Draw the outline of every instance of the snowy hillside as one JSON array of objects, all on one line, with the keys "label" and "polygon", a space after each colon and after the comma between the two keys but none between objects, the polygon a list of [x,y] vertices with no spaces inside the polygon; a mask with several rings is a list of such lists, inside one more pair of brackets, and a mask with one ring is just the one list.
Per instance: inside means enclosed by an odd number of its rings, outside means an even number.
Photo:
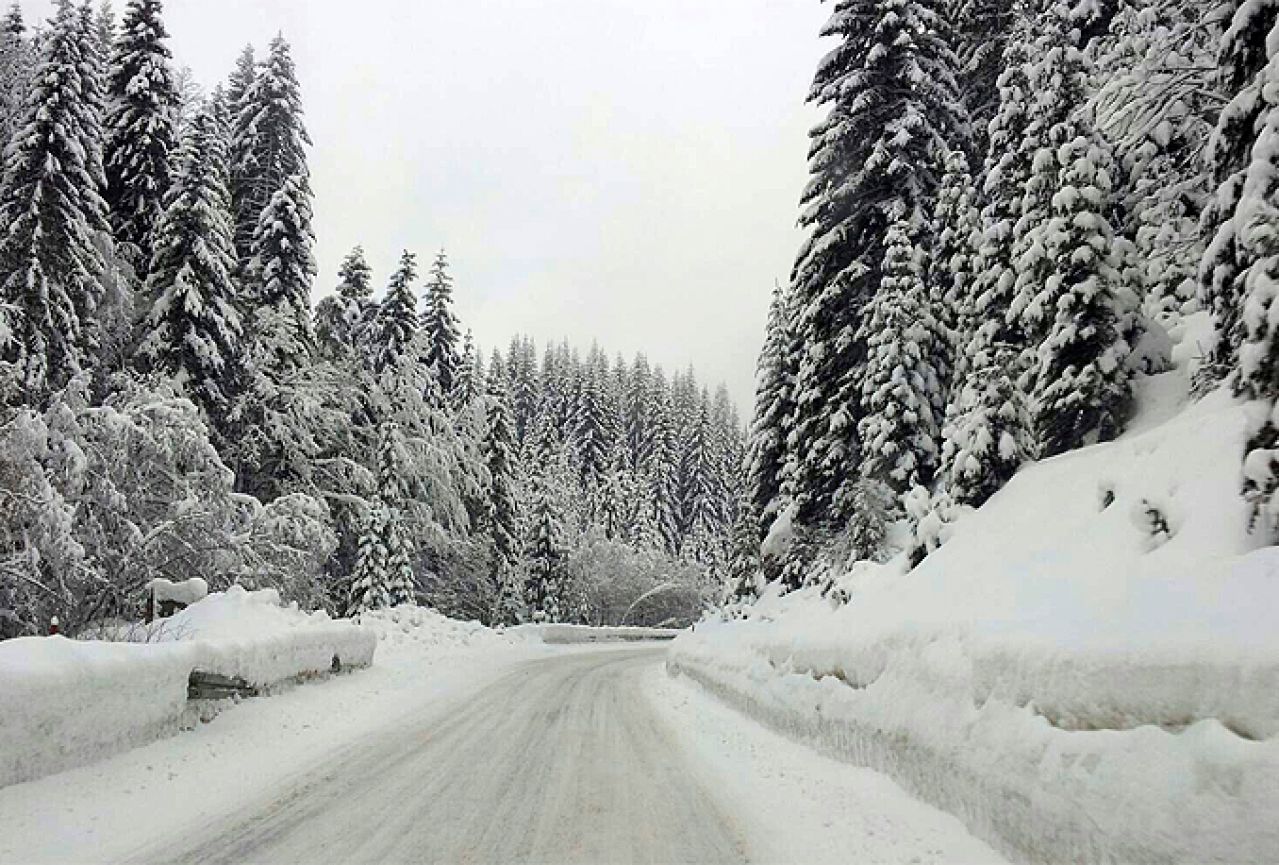
[{"label": "snowy hillside", "polygon": [[823,593],[817,587],[779,596],[775,587],[739,620],[707,622],[676,642],[670,668],[687,673],[751,713],[853,762],[885,770],[922,797],[963,817],[970,827],[1018,860],[1091,861],[1104,858],[1232,862],[1255,861],[1279,847],[1279,665],[1279,550],[1260,548],[1247,532],[1248,509],[1240,496],[1240,456],[1262,410],[1221,392],[1188,403],[1186,372],[1179,370],[1139,381],[1140,413],[1122,438],[1029,465],[984,506],[960,519],[947,542],[908,573],[904,554],[883,565],[862,562]]}]

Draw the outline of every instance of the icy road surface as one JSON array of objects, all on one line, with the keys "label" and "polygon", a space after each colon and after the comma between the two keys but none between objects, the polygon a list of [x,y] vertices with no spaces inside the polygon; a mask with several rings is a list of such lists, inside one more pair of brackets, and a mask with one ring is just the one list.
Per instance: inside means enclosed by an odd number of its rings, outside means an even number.
[{"label": "icy road surface", "polygon": [[662,668],[667,646],[485,649],[426,664],[408,655],[373,669],[241,705],[193,731],[78,769],[0,790],[0,865],[7,863],[459,863],[677,863],[764,862],[944,865],[1002,862],[955,819],[912,799],[885,776],[826,759],[757,725]]}]

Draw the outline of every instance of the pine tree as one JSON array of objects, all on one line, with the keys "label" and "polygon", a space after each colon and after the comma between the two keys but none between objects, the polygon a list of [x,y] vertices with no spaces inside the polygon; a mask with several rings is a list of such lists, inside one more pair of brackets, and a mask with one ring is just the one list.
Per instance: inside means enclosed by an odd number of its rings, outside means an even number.
[{"label": "pine tree", "polygon": [[164,209],[171,178],[171,159],[177,148],[177,119],[179,99],[171,66],[172,55],[166,43],[168,35],[162,21],[162,0],[130,0],[124,17],[122,33],[116,45],[109,76],[106,155],[107,201],[117,242],[123,246],[143,281],[153,253],[154,235]]},{"label": "pine tree", "polygon": [[442,393],[447,399],[452,395],[461,361],[459,348],[460,338],[460,328],[452,306],[452,278],[448,271],[447,255],[441,249],[433,262],[426,288],[422,323],[426,344],[426,364],[434,371]]},{"label": "pine tree", "polygon": [[380,305],[377,314],[377,333],[373,346],[374,368],[378,373],[394,368],[409,351],[417,335],[419,327],[416,309],[417,299],[412,290],[412,284],[416,278],[416,260],[414,254],[406,250],[402,253],[399,266],[391,279],[387,292]]},{"label": "pine tree", "polygon": [[[936,467],[938,423],[935,410],[940,383],[937,372],[939,349],[929,323],[932,315],[923,278],[923,262],[912,236],[915,230],[905,215],[900,213],[888,229],[880,288],[870,304],[864,333],[859,336],[868,347],[868,357],[861,383],[862,401],[858,435],[862,443],[861,476],[887,484],[901,495],[914,486],[930,483]],[[845,509],[852,503],[840,502]]]},{"label": "pine tree", "polygon": [[809,99],[830,106],[829,116],[813,130],[809,158],[812,177],[804,195],[801,222],[812,234],[801,250],[792,276],[797,318],[792,338],[797,346],[795,400],[786,475],[799,503],[800,523],[838,527],[848,519],[838,502],[849,500],[839,489],[855,480],[862,447],[857,440],[862,372],[867,355],[864,320],[867,305],[876,294],[889,212],[921,213],[930,210],[948,150],[968,147],[967,118],[959,100],[952,32],[934,0],[889,0],[872,6],[859,0],[839,1],[823,34],[841,37],[842,43],[821,62]]},{"label": "pine tree", "polygon": [[229,413],[231,388],[227,384],[238,374],[237,365],[241,352],[242,324],[234,303],[236,290],[231,275],[235,266],[225,147],[213,104],[207,102],[195,119],[178,154],[178,168],[165,210],[155,232],[155,253],[147,269],[150,274],[144,287],[147,313],[139,328],[136,361],[145,371],[160,372],[177,382],[216,425]]},{"label": "pine tree", "polygon": [[20,388],[30,402],[37,402],[92,365],[100,341],[94,319],[103,291],[104,263],[96,241],[107,233],[99,139],[92,138],[99,130],[90,98],[94,89],[87,79],[80,15],[68,0],[59,0],[55,17],[43,41],[43,56],[35,77],[26,122],[8,151],[0,213],[6,228],[0,244],[1,301],[17,311],[16,323],[3,358],[14,364]]}]

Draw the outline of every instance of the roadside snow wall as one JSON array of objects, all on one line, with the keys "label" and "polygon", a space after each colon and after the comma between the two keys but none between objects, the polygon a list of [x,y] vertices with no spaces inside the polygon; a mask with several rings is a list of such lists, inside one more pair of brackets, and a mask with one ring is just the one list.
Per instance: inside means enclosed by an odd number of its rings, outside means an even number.
[{"label": "roadside snow wall", "polygon": [[744,621],[705,623],[673,643],[668,668],[696,680],[742,711],[835,757],[885,772],[920,798],[958,816],[978,835],[1020,862],[1273,863],[1279,846],[1279,548],[1250,549],[1246,509],[1239,496],[1239,464],[1254,410],[1219,393],[1183,410],[1171,399],[1178,382],[1150,381],[1136,431],[1121,439],[1027,467],[986,506],[962,519],[948,543],[908,574],[900,560],[884,566],[862,565],[838,586],[851,600],[840,607],[811,590],[761,600]]},{"label": "roadside snow wall", "polygon": [[369,629],[280,606],[275,591],[249,592],[235,586],[226,592],[213,594],[164,622],[157,642],[125,643],[71,640],[64,637],[30,637],[0,642],[0,786],[26,781],[89,762],[172,734],[195,720],[187,703],[188,678],[194,669],[240,679],[262,688],[329,670],[336,655],[344,669],[369,665],[378,639]]},{"label": "roadside snow wall", "polygon": [[531,624],[518,626],[509,630],[516,632],[526,631],[537,636],[546,644],[567,644],[613,642],[628,642],[672,640],[684,631],[672,629],[622,626],[618,627],[599,627],[564,624]]}]

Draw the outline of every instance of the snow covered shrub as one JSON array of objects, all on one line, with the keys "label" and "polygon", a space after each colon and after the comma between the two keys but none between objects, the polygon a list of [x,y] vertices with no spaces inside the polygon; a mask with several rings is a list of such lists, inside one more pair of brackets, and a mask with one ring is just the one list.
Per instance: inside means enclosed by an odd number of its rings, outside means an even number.
[{"label": "snow covered shrub", "polygon": [[240,581],[250,589],[275,588],[284,599],[296,601],[306,609],[324,609],[328,598],[322,578],[325,564],[337,547],[337,538],[331,524],[329,510],[322,500],[300,493],[281,497],[265,505],[257,504],[244,548],[244,565]]},{"label": "snow covered shrub", "polygon": [[706,579],[698,566],[677,560],[657,550],[637,550],[623,543],[597,538],[587,542],[574,553],[568,563],[568,591],[575,600],[580,623],[592,625],[627,625],[683,627],[692,623],[713,603],[719,602],[718,585]]},{"label": "snow covered shrub", "polygon": [[933,493],[922,487],[916,486],[904,497],[903,505],[912,530],[909,560],[911,567],[917,565],[949,539],[953,525],[962,514],[962,506],[956,504],[947,491],[943,490]]},{"label": "snow covered shrub", "polygon": [[1167,512],[1167,506],[1153,503],[1148,498],[1141,498],[1135,504],[1131,512],[1131,520],[1145,536],[1145,549],[1149,551],[1161,546],[1173,537],[1175,529]]}]

